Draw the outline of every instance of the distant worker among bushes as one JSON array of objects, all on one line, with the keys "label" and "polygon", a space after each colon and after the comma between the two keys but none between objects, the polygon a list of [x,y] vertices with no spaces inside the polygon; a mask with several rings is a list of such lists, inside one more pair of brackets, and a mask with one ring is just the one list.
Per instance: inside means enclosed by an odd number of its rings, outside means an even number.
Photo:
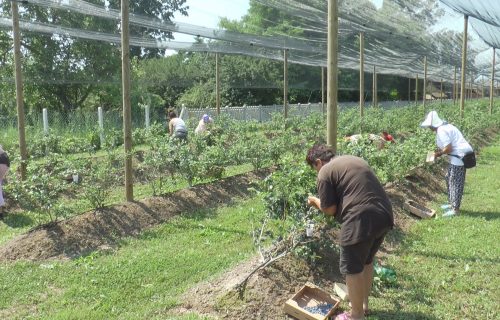
[{"label": "distant worker among bushes", "polygon": [[461,158],[466,154],[473,151],[472,147],[465,139],[460,131],[455,126],[444,121],[439,117],[436,111],[430,111],[427,115],[425,120],[421,123],[421,127],[428,128],[432,130],[436,135],[436,144],[438,148],[434,153],[434,157],[437,158],[443,155],[448,155],[449,164],[446,176],[446,181],[448,197],[448,203],[441,207],[447,211],[442,215],[445,217],[450,217],[459,213],[462,198],[464,189],[466,169]]},{"label": "distant worker among bushes", "polygon": [[317,188],[319,197],[310,196],[307,200],[307,204],[320,210],[326,215],[332,216],[341,224],[340,237],[340,272],[346,275],[346,282],[351,303],[351,312],[346,312],[338,316],[337,320],[363,319],[369,310],[368,299],[371,291],[373,279],[373,260],[383,241],[385,236],[394,226],[394,221],[391,203],[381,184],[373,171],[365,160],[351,155],[336,156],[331,149],[324,145],[315,145],[308,152],[306,159],[307,163],[318,172],[317,179]]},{"label": "distant worker among bushes", "polygon": [[377,135],[371,133],[367,135],[359,134],[350,135],[346,136],[344,140],[351,143],[356,144],[363,139],[365,139],[369,141],[375,145],[379,149],[383,149],[385,146],[386,142],[389,142],[394,143],[395,141],[392,135],[389,134],[385,131],[383,131],[381,135]]},{"label": "distant worker among bushes", "polygon": [[185,140],[187,139],[188,131],[185,123],[181,118],[177,117],[177,114],[173,111],[169,111],[168,114],[169,124],[168,122],[170,136],[172,136],[181,140]]},{"label": "distant worker among bushes", "polygon": [[204,114],[200,120],[195,130],[195,134],[204,134],[209,133],[209,126],[213,123],[213,119],[207,114]]},{"label": "distant worker among bushes", "polygon": [[395,143],[395,141],[392,135],[387,132],[388,131],[383,131],[382,134],[382,138],[387,142]]},{"label": "distant worker among bushes", "polygon": [[3,189],[2,187],[4,179],[7,173],[10,166],[10,160],[7,153],[3,150],[2,146],[0,144],[0,219],[3,219],[5,212],[4,213],[5,207],[5,201],[3,195]]}]

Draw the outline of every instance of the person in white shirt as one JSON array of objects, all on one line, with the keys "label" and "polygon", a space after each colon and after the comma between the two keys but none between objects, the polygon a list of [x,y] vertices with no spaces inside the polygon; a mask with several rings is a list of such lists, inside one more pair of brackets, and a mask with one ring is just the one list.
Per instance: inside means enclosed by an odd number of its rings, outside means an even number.
[{"label": "person in white shirt", "polygon": [[213,119],[207,114],[204,114],[200,120],[198,125],[195,130],[195,134],[203,134],[208,132],[208,128],[209,124],[213,123]]},{"label": "person in white shirt", "polygon": [[177,117],[177,115],[174,111],[170,111],[168,115],[169,119],[169,132],[170,136],[172,136],[181,140],[187,140],[187,135],[188,133],[187,128],[185,123],[181,118]]},{"label": "person in white shirt", "polygon": [[459,213],[464,188],[466,169],[461,159],[466,153],[474,151],[472,146],[467,142],[458,128],[442,120],[438,115],[436,111],[430,111],[420,127],[428,128],[436,133],[436,144],[438,148],[434,153],[435,159],[443,155],[447,155],[449,163],[446,179],[448,198],[448,203],[442,206],[443,209],[449,209],[442,216],[453,216]]}]

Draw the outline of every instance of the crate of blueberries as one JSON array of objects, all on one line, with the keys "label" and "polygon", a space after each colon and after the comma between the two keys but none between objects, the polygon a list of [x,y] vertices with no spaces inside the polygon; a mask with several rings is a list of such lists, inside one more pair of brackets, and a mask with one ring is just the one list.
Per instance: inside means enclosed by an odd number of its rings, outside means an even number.
[{"label": "crate of blueberries", "polygon": [[313,284],[308,282],[291,298],[286,301],[284,308],[285,313],[299,320],[325,320],[334,314],[339,305],[340,301],[339,299],[331,295],[322,289]]}]

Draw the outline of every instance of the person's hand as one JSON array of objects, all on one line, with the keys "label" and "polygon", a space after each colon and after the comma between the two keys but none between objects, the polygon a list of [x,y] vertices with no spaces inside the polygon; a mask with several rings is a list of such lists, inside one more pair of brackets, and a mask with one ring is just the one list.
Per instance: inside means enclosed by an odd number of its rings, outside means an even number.
[{"label": "person's hand", "polygon": [[314,196],[309,196],[307,200],[307,204],[310,206],[317,208],[315,209],[320,209],[320,199]]}]

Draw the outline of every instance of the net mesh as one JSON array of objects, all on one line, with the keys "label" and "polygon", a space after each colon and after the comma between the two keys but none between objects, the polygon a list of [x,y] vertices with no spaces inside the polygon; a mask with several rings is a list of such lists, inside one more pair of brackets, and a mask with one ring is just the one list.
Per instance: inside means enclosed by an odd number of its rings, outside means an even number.
[{"label": "net mesh", "polygon": [[[365,47],[365,71],[370,73],[374,65],[378,73],[411,77],[423,73],[423,57],[427,58],[428,80],[452,82],[454,78],[454,69],[460,65],[462,35],[458,32],[433,32],[429,29],[443,13],[435,4],[422,7],[421,2],[402,0],[385,0],[382,8],[376,8],[369,0],[339,0],[339,68],[359,70],[359,33],[363,32]],[[131,14],[130,23],[137,27],[196,36],[207,40],[194,43],[171,40],[165,41],[133,34],[129,44],[136,47],[202,52],[214,52],[243,55],[282,61],[284,49],[288,51],[288,62],[312,66],[326,66],[327,32],[327,2],[320,0],[251,0],[256,4],[277,10],[291,21],[294,32],[293,36],[283,34],[278,31],[270,31],[265,34],[251,34],[206,27],[188,23],[165,21],[153,16]],[[439,0],[459,13],[469,15],[472,28],[489,47],[500,47],[500,7],[497,0],[470,1],[466,0]],[[119,44],[121,40],[115,30],[103,31],[80,29],[27,19],[21,15],[20,28],[26,31]],[[88,15],[104,19],[120,20],[120,11],[105,5],[99,5],[79,0],[30,0],[28,5],[68,11],[83,15]],[[486,48],[469,48],[468,71],[476,78],[486,76],[488,67],[485,58],[478,59],[479,54]],[[0,17],[0,28],[10,29],[12,25],[10,17]],[[500,79],[498,71],[494,78]]]}]

